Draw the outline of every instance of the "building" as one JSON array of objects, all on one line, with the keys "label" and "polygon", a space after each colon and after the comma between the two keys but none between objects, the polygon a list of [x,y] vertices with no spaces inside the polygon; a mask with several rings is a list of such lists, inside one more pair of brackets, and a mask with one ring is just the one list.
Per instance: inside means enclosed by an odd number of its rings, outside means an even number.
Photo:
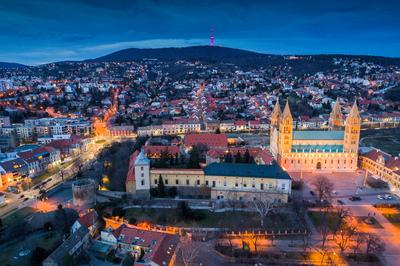
[{"label": "building", "polygon": [[368,173],[366,174],[371,174],[375,178],[380,179],[384,181],[388,184],[391,191],[400,196],[400,159],[382,151],[377,149],[373,149],[365,154],[360,155],[361,167],[363,169]]},{"label": "building", "polygon": [[150,168],[150,161],[142,151],[136,157],[131,157],[131,162],[128,173],[126,187],[127,192],[135,194],[138,197],[144,197],[149,195],[149,189],[157,187],[160,177],[166,188],[176,187],[178,191],[185,195],[199,195],[208,197],[214,200],[240,200],[247,201],[256,198],[268,198],[286,203],[291,192],[291,178],[280,166],[274,163],[266,165],[231,163],[212,163],[207,165],[205,169],[176,169],[170,168],[166,169]]},{"label": "building", "polygon": [[206,146],[209,148],[213,148],[226,149],[228,146],[228,140],[226,134],[222,133],[223,134],[209,133],[203,133],[199,134],[187,134],[184,140],[185,148],[189,150],[192,146],[201,144]]},{"label": "building", "polygon": [[175,265],[176,253],[179,249],[180,240],[178,235],[159,231],[149,230],[128,225],[122,223],[117,229],[108,228],[100,233],[101,234],[99,242],[103,244],[112,246],[114,249],[118,249],[124,252],[130,252],[135,258],[135,265],[167,266]]},{"label": "building", "polygon": [[307,172],[351,172],[357,170],[359,140],[361,121],[356,102],[353,105],[343,128],[342,123],[342,117],[339,113],[340,107],[337,101],[330,117],[330,130],[293,130],[293,120],[288,102],[282,114],[281,112],[278,100],[273,111],[271,119],[270,140],[270,149],[276,160],[286,171]]}]

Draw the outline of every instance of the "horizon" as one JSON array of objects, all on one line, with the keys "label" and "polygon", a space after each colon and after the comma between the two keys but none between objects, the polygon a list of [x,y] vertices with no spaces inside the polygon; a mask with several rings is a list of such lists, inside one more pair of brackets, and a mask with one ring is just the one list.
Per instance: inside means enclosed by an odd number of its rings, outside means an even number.
[{"label": "horizon", "polygon": [[[193,45],[189,46],[179,46],[157,47],[140,48],[138,47],[129,47],[109,52],[110,53],[100,55],[97,57],[91,58],[87,58],[72,60],[63,60],[47,62],[35,64],[26,64],[18,62],[0,61],[0,63],[14,64],[18,64],[30,67],[40,66],[43,65],[55,63],[70,62],[81,62],[89,60],[94,60],[98,58],[102,57],[122,51],[131,49],[146,50],[167,49],[180,48],[185,49],[183,48],[198,47],[213,47],[209,45]],[[326,53],[294,54],[295,53],[289,54],[268,53],[245,49],[225,46],[215,45],[214,47],[240,50],[244,51],[251,52],[268,55],[285,56],[318,56],[322,55],[333,56],[337,55],[338,56],[356,56],[379,57],[396,59],[400,59],[400,56],[386,56],[370,54],[357,54],[335,53]]]},{"label": "horizon", "polygon": [[365,55],[391,57],[400,57],[400,35],[398,31],[400,19],[397,15],[400,5],[399,1],[387,0],[382,2],[355,0],[330,3],[324,1],[310,0],[295,2],[287,0],[277,1],[254,1],[249,4],[238,1],[198,2],[176,0],[171,2],[147,1],[127,1],[83,0],[61,1],[39,0],[34,2],[23,0],[10,1],[0,0],[1,9],[0,24],[2,31],[0,38],[0,61],[34,65],[62,61],[77,61],[99,57],[120,50],[130,48],[155,48],[184,47],[198,45],[208,45],[212,28],[215,36],[215,45],[269,54],[286,55],[340,54],[349,55]]}]

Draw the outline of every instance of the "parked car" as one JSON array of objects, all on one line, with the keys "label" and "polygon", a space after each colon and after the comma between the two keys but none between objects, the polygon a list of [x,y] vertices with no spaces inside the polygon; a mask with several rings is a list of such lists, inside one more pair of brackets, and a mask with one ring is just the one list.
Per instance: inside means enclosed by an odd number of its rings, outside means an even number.
[{"label": "parked car", "polygon": [[310,191],[310,194],[313,196],[316,194],[312,191]]},{"label": "parked car", "polygon": [[348,199],[351,201],[360,201],[361,199],[361,197],[357,196],[353,196]]},{"label": "parked car", "polygon": [[339,200],[336,201],[341,205],[344,205],[344,202],[343,201],[339,199]]},{"label": "parked car", "polygon": [[381,195],[377,195],[377,197],[379,200],[383,200],[385,198]]},{"label": "parked car", "polygon": [[384,199],[389,200],[393,199],[394,198],[390,195],[384,195]]}]

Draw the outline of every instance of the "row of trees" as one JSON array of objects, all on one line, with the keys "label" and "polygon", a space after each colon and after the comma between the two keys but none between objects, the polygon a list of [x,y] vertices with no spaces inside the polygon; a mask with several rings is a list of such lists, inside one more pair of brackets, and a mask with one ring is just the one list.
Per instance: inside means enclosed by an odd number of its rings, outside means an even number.
[{"label": "row of trees", "polygon": [[248,149],[247,148],[244,154],[242,158],[242,156],[239,150],[233,158],[233,154],[229,150],[226,154],[224,158],[224,161],[227,163],[247,163],[251,164],[255,163],[255,162],[254,158],[250,155],[250,153]]}]

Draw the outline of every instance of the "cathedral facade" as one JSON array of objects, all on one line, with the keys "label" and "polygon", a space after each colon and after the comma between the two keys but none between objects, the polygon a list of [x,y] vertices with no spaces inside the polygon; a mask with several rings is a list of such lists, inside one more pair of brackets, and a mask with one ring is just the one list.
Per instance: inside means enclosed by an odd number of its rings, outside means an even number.
[{"label": "cathedral facade", "polygon": [[278,101],[276,104],[273,111],[271,119],[270,136],[270,147],[271,151],[279,165],[287,171],[300,172],[352,172],[357,169],[359,138],[360,134],[361,120],[356,102],[355,101],[350,112],[344,123],[339,102],[337,100],[331,112],[329,122],[329,130],[293,130],[293,120],[288,102],[282,113]]}]

